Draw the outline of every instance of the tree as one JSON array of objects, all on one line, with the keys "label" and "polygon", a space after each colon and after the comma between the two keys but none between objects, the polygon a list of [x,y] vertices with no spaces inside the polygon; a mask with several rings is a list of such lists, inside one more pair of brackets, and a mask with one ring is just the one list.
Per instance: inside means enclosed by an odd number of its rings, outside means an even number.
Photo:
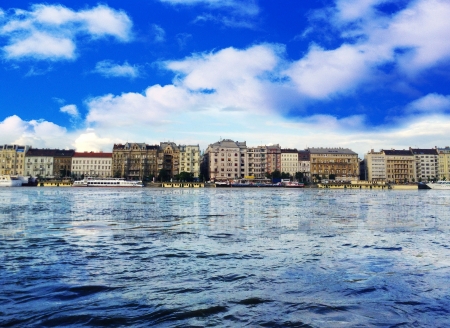
[{"label": "tree", "polygon": [[330,180],[335,180],[336,176],[335,174],[330,174],[329,177]]},{"label": "tree", "polygon": [[192,181],[194,180],[194,176],[193,173],[192,173],[184,171],[177,175],[179,181],[193,182]]},{"label": "tree", "polygon": [[290,179],[291,177],[291,175],[290,174],[286,172],[282,172],[281,174],[281,178],[284,179]]},{"label": "tree", "polygon": [[295,174],[295,178],[297,181],[301,181],[299,180],[303,181],[304,176],[303,172],[296,172]]},{"label": "tree", "polygon": [[169,180],[170,176],[168,171],[164,169],[159,170],[158,179],[162,182]]}]

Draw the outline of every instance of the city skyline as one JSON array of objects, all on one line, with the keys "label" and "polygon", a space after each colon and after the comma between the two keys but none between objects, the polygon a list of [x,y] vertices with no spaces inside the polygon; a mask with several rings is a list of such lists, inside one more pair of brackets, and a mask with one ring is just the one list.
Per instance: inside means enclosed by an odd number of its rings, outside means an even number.
[{"label": "city skyline", "polygon": [[202,150],[219,139],[241,140],[255,146],[277,143],[287,148],[342,147],[353,149],[361,156],[371,149],[396,149],[444,147],[449,145],[450,112],[449,73],[450,43],[448,39],[450,3],[442,0],[423,1],[355,0],[316,1],[305,3],[226,0],[154,0],[125,3],[118,1],[94,2],[61,1],[35,2],[5,0],[0,7],[0,45],[2,49],[0,139],[4,144],[20,144],[46,148],[74,148],[78,151],[107,151],[114,143],[141,142],[156,144],[165,139],[180,144],[199,144]]}]

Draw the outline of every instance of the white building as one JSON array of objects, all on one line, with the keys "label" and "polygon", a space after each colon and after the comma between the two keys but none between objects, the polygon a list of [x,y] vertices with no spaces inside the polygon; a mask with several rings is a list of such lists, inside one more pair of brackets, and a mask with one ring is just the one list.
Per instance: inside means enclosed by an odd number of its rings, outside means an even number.
[{"label": "white building", "polygon": [[200,149],[199,145],[179,145],[178,147],[180,151],[180,156],[179,161],[180,159],[179,173],[184,172],[193,173],[194,178],[198,178],[200,175]]},{"label": "white building", "polygon": [[439,154],[437,149],[416,149],[410,148],[410,151],[413,153],[415,161],[415,172],[416,174],[415,181],[429,181],[433,179],[438,179],[439,175]]},{"label": "white building", "polygon": [[112,162],[112,153],[96,152],[75,152],[75,153],[72,159],[72,175],[78,179],[89,176],[96,177],[102,177],[104,178],[112,176],[112,172],[111,168]]},{"label": "white building", "polygon": [[[258,179],[262,179],[266,178],[265,174],[267,171],[267,146],[258,146],[256,147],[247,147],[246,157],[244,163],[244,170],[245,176],[254,178]],[[246,168],[245,166],[246,163]]]},{"label": "white building", "polygon": [[384,152],[376,152],[373,149],[364,156],[365,162],[365,169],[366,175],[365,180],[374,182],[375,181],[386,181],[386,157]]}]

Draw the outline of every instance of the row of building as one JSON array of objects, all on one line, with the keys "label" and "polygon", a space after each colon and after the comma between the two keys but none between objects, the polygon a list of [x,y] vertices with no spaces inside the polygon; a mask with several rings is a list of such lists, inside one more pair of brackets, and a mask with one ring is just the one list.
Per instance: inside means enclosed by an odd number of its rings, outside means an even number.
[{"label": "row of building", "polygon": [[441,148],[397,150],[393,149],[376,152],[372,150],[365,155],[363,160],[358,158],[358,154],[347,148],[307,148],[303,150],[281,148],[279,144],[273,145],[250,147],[244,142],[225,139],[209,145],[202,155],[199,145],[178,145],[172,142],[162,142],[158,145],[149,145],[145,143],[136,143],[114,144],[112,152],[77,152],[73,150],[49,149],[37,149],[30,146],[10,145],[0,145],[0,174],[35,176],[46,178],[58,178],[67,177],[80,178],[86,176],[111,177],[120,177],[137,180],[147,180],[160,175],[164,171],[166,177],[171,178],[182,172],[187,172],[195,178],[217,181],[245,178],[262,179],[277,171],[292,176],[301,176],[304,181],[317,181],[322,179],[383,181],[397,183],[426,181],[442,179],[450,180],[450,147]]}]

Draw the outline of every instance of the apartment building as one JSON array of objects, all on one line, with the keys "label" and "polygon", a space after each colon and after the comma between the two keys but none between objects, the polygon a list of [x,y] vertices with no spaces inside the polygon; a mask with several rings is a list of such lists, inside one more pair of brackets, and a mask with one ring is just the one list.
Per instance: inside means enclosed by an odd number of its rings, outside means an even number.
[{"label": "apartment building", "polygon": [[248,168],[246,160],[247,156],[246,155],[247,149],[246,142],[235,141],[228,139],[224,139],[208,146],[204,153],[202,167],[204,176],[209,180],[214,181],[224,181],[239,178],[243,178],[248,175]]},{"label": "apartment building", "polygon": [[266,146],[266,154],[267,159],[266,170],[269,174],[274,173],[272,172],[277,171],[281,172],[281,148],[278,143],[274,145],[270,145]]},{"label": "apartment building", "polygon": [[347,181],[358,180],[359,176],[359,165],[358,154],[347,148],[307,148],[310,154],[311,174],[316,181],[318,177],[323,178],[329,178],[332,174],[338,180]]},{"label": "apartment building", "polygon": [[246,167],[244,167],[245,176],[252,177],[258,179],[262,179],[266,178],[265,174],[267,171],[267,150],[266,146],[259,146],[255,147],[247,147],[247,151],[245,153],[245,159],[244,163],[246,163]]},{"label": "apartment building", "polygon": [[72,176],[80,180],[83,177],[103,177],[101,178],[111,177],[112,157],[112,152],[75,152],[72,158]]},{"label": "apartment building", "polygon": [[289,173],[291,176],[295,176],[296,172],[299,172],[299,167],[298,150],[296,149],[281,149],[281,172],[285,173]]},{"label": "apartment building", "polygon": [[311,180],[310,169],[310,153],[306,150],[299,150],[298,153],[298,172],[304,173],[303,174],[303,181],[309,181]]},{"label": "apartment building", "polygon": [[200,149],[199,145],[179,145],[179,162],[180,160],[179,169],[179,173],[184,172],[192,173],[195,179],[200,176]]},{"label": "apartment building", "polygon": [[422,181],[426,182],[430,181],[434,179],[438,179],[439,173],[439,154],[436,148],[432,149],[417,149],[409,148],[414,156],[415,160],[415,181],[421,182]]},{"label": "apartment building", "polygon": [[11,145],[0,145],[0,175],[25,175],[25,155],[28,150],[31,146]]},{"label": "apartment building", "polygon": [[398,150],[392,149],[390,150],[382,150],[385,156],[386,162],[386,182],[402,183],[409,182],[414,182],[416,178],[416,171],[415,158],[413,154],[410,150]]},{"label": "apartment building", "polygon": [[446,147],[437,149],[439,156],[438,160],[439,162],[439,180],[443,180],[450,181],[450,147],[446,145]]},{"label": "apartment building", "polygon": [[180,165],[180,149],[175,143],[171,142],[160,142],[160,150],[158,154],[158,170],[165,170],[171,178],[172,178],[179,173]]},{"label": "apartment building", "polygon": [[111,175],[114,177],[121,177],[133,180],[142,180],[149,179],[150,177],[158,175],[158,157],[159,145],[150,145],[143,143],[132,143],[128,142],[125,144],[114,144],[112,154]]},{"label": "apartment building", "polygon": [[25,159],[25,171],[27,176],[36,176],[44,178],[61,178],[71,176],[71,168],[72,158],[76,150],[45,149],[39,149],[31,148],[26,152]]},{"label": "apartment building", "polygon": [[387,177],[386,174],[386,157],[384,152],[380,151],[381,152],[375,152],[372,148],[371,151],[364,155],[365,165],[365,180],[374,182],[381,181],[385,182]]}]

